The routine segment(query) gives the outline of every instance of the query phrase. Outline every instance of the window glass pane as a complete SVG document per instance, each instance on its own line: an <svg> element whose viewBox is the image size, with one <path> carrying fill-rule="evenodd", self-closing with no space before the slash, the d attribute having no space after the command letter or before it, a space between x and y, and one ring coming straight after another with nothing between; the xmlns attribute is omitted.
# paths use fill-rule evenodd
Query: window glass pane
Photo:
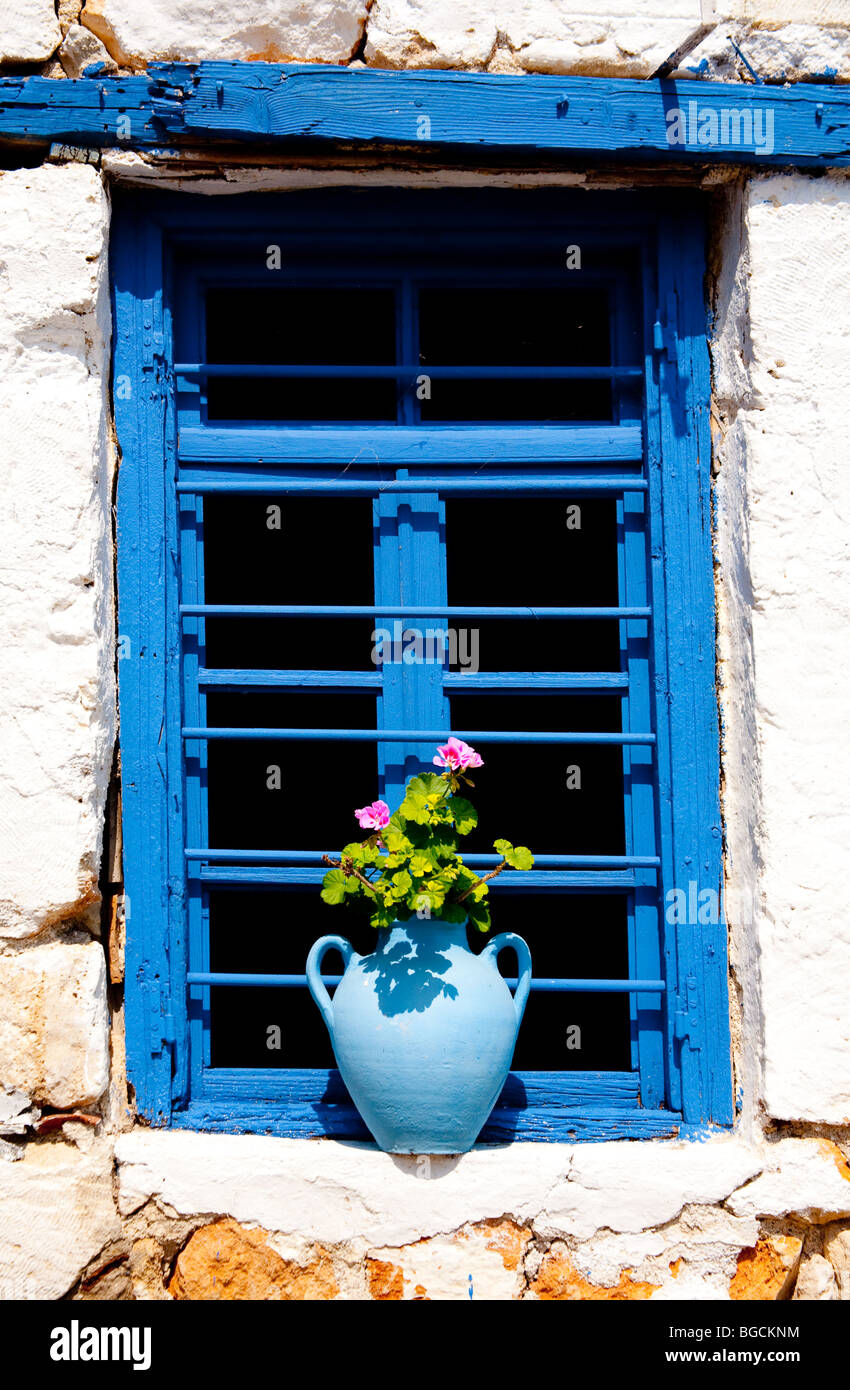
<svg viewBox="0 0 850 1390"><path fill-rule="evenodd" d="M331 364L390 365L396 362L395 295L391 289L351 288L209 289L206 298L206 338L207 362L229 364ZM396 384L393 378L347 378L343 375L335 378L209 377L207 407L209 420L304 421L396 421Z"/></svg>
<svg viewBox="0 0 850 1390"><path fill-rule="evenodd" d="M493 932L514 931L522 936L530 946L534 975L540 978L605 979L628 978L627 900L623 894L562 894L529 895L494 888L491 897ZM513 1070L631 1070L628 994L531 991L513 1059ZM516 977L514 954L506 950L499 960L501 974ZM472 949L484 949L489 936L470 931Z"/></svg>
<svg viewBox="0 0 850 1390"><path fill-rule="evenodd" d="M625 854L624 829L623 762L622 745L488 743L479 746L485 765L481 772L474 774L475 790L468 793L479 814L479 825L462 843L469 852L491 852L496 837L528 846L535 853L576 854ZM621 729L621 701L615 696L515 696L484 693L451 695L451 728L463 731L490 730L613 732Z"/></svg>
<svg viewBox="0 0 850 1390"><path fill-rule="evenodd" d="M420 364L425 375L429 365L582 366L611 365L607 292L601 290L581 291L547 288L506 289L496 285L486 288L428 288L419 292ZM536 422L578 420L606 420L611 418L611 388L608 380L434 379L430 385L430 399L420 401L420 418L425 421L491 420Z"/></svg>
<svg viewBox="0 0 850 1390"><path fill-rule="evenodd" d="M349 811L327 792L329 787L337 784L340 765L345 767L345 786L370 788L377 785L377 743L372 741L210 739L208 757L209 844L222 848L293 849L335 850L359 833L353 803ZM329 695L310 691L290 694L253 694L212 692L207 699L207 720L213 727L376 728L376 696L364 695Z"/></svg>
<svg viewBox="0 0 850 1390"><path fill-rule="evenodd" d="M612 607L618 604L616 504L614 498L575 497L491 499L449 498L446 503L446 538L448 601L450 605L569 607ZM456 637L457 669L492 671L619 671L619 625L617 620L455 619L466 631Z"/></svg>
<svg viewBox="0 0 850 1390"><path fill-rule="evenodd" d="M332 908L321 902L318 885L307 890L273 889L260 891L216 890L209 893L210 965L213 972L303 974L311 945L323 934L340 934L348 938L360 954L373 951L377 937L366 916L353 909ZM219 986L210 990L211 1061L213 1066L264 1068L336 1067L325 1023L306 988L267 988ZM342 960L334 953L328 953L323 969L326 974L342 972ZM280 1048L268 1048L269 1028L280 1028Z"/></svg>
<svg viewBox="0 0 850 1390"><path fill-rule="evenodd" d="M234 496L213 494L204 499L204 554L206 603L239 604L371 605L374 601L372 506L369 497L290 497L283 495ZM372 670L373 619L261 618L226 617L206 619L206 664L212 668Z"/></svg>

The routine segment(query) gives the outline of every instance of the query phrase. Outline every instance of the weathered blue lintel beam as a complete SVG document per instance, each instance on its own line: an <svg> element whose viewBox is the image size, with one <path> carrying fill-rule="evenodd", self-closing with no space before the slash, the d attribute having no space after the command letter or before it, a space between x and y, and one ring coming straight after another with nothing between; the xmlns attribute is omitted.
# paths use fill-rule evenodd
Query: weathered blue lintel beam
<svg viewBox="0 0 850 1390"><path fill-rule="evenodd" d="M834 167L850 165L850 87L812 84L779 85L464 73L439 71L395 71L312 65L238 63L152 64L145 74L126 78L87 77L73 81L37 77L0 79L0 139L65 143L97 147L164 149L236 141L283 145L296 142L411 145L421 149L452 147L469 151L518 149L564 155L638 159Z"/></svg>

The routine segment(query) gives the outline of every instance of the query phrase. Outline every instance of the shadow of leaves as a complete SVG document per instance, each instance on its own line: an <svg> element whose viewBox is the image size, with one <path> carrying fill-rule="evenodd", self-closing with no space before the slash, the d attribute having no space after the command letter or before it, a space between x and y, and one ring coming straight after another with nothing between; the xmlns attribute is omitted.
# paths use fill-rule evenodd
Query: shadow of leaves
<svg viewBox="0 0 850 1390"><path fill-rule="evenodd" d="M375 976L375 988L381 1011L387 1017L409 1012L424 1012L438 997L457 998L458 989L442 977L451 965L450 957L437 949L420 943L416 946L411 942L397 941L388 950L376 953L362 961L361 970Z"/></svg>

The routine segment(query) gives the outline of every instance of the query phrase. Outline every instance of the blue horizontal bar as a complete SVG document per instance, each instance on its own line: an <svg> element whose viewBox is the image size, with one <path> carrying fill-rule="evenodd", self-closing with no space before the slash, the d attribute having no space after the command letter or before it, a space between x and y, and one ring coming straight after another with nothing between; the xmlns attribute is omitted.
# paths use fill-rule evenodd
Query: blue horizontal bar
<svg viewBox="0 0 850 1390"><path fill-rule="evenodd" d="M574 380L644 377L644 368L637 366L598 365L594 366L532 365L474 365L374 364L249 364L175 363L173 369L174 375L187 377L282 378L338 378L345 379L398 378L426 376L433 379L508 379L557 379Z"/></svg>
<svg viewBox="0 0 850 1390"><path fill-rule="evenodd" d="M526 475L513 477L479 475L473 478L416 478L382 481L378 479L325 478L284 480L279 478L257 481L222 478L208 478L177 482L177 492L183 494L255 494L274 495L294 493L344 495L349 494L374 496L383 492L414 493L551 493L569 495L577 492L599 494L647 490L647 481L639 476L600 477L590 476L558 477L534 477Z"/></svg>
<svg viewBox="0 0 850 1390"><path fill-rule="evenodd" d="M625 980L532 978L531 990L550 992L639 993L662 993L666 987L664 980L654 979ZM307 980L305 975L291 974L241 974L229 972L188 972L186 978L189 986L281 987L285 988L306 987ZM339 975L323 975L322 979L327 986L337 986L343 977ZM503 977L508 987L516 987L517 979Z"/></svg>
<svg viewBox="0 0 850 1390"><path fill-rule="evenodd" d="M653 609L645 606L601 607L539 607L415 605L312 605L180 604L179 611L181 616L254 617L303 617L326 618L349 617L413 617L417 616L531 619L649 619Z"/></svg>
<svg viewBox="0 0 850 1390"><path fill-rule="evenodd" d="M601 693L628 690L629 680L627 672L488 672L444 671L442 683L447 691L468 690L500 693L507 690L545 692L586 691ZM340 687L366 690L383 686L382 671L323 670L318 671L235 668L200 668L195 676L200 687L231 687L236 689L273 688L298 688L311 689Z"/></svg>
<svg viewBox="0 0 850 1390"><path fill-rule="evenodd" d="M632 869L612 870L548 870L505 873L494 879L489 886L492 892L500 896L504 893L560 894L594 892L629 892L635 887L641 873L651 874L653 870L636 871ZM195 866L195 860L187 863L187 875L210 885L248 891L267 886L296 891L321 887L327 869L321 867L217 866Z"/></svg>
<svg viewBox="0 0 850 1390"><path fill-rule="evenodd" d="M178 450L181 463L299 466L303 464L347 467L355 456L358 466L406 467L427 464L470 467L470 459L484 465L544 465L642 463L642 427L605 424L563 425L507 425L409 426L372 424L365 426L279 426L275 428L188 426L180 428Z"/></svg>
<svg viewBox="0 0 850 1390"><path fill-rule="evenodd" d="M380 669L368 671L336 670L315 671L237 668L199 668L196 677L198 685L203 687L270 688L302 687L308 689L333 687L362 689L381 688L383 679Z"/></svg>
<svg viewBox="0 0 850 1390"><path fill-rule="evenodd" d="M471 672L461 670L444 672L443 687L450 691L466 690L499 692L514 689L539 693L543 691L591 691L599 693L622 691L629 688L629 676L626 672Z"/></svg>
<svg viewBox="0 0 850 1390"><path fill-rule="evenodd" d="M298 741L370 741L416 743L443 742L449 735L445 731L423 730L346 729L209 726L183 727L182 736L186 739L275 740ZM651 745L656 742L655 734L647 732L540 732L483 730L457 732L454 736L466 741L499 743Z"/></svg>
<svg viewBox="0 0 850 1390"><path fill-rule="evenodd" d="M211 863L227 861L248 864L323 864L322 851L288 850L259 850L192 847L183 850L187 860L200 860ZM660 858L655 856L562 855L553 854L535 855L535 867L570 868L619 868L634 867L651 868L660 866ZM463 854L464 863L470 867L492 867L502 862L502 857L495 854Z"/></svg>

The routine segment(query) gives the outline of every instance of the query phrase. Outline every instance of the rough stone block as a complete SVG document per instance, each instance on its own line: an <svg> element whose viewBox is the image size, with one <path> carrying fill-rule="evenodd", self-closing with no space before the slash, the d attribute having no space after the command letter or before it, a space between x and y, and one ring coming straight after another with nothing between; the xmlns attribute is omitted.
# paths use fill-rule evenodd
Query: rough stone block
<svg viewBox="0 0 850 1390"><path fill-rule="evenodd" d="M824 1234L824 1253L834 1270L840 1299L850 1301L850 1225L836 1224L827 1225Z"/></svg>
<svg viewBox="0 0 850 1390"><path fill-rule="evenodd" d="M8 5L4 5L0 27L0 62L33 62L46 61L59 45L62 36L54 5L51 0L15 0Z"/></svg>
<svg viewBox="0 0 850 1390"><path fill-rule="evenodd" d="M69 78L76 79L82 77L86 67L96 63L102 65L102 72L108 73L117 71L117 65L94 33L78 24L72 24L69 28L57 55L64 71Z"/></svg>
<svg viewBox="0 0 850 1390"><path fill-rule="evenodd" d="M834 1269L827 1258L817 1254L812 1254L801 1265L794 1290L794 1300L813 1301L834 1301L839 1298Z"/></svg>
<svg viewBox="0 0 850 1390"><path fill-rule="evenodd" d="M112 57L123 67L143 68L151 60L181 60L195 62L208 60L281 62L294 61L335 63L349 61L360 41L368 9L366 0L283 0L243 0L239 5L198 5L196 0L88 0L79 22L99 37Z"/></svg>
<svg viewBox="0 0 850 1390"><path fill-rule="evenodd" d="M0 1081L40 1102L63 1110L96 1103L107 1085L109 1070L108 1020L104 953L99 943L74 944L55 942L0 956Z"/></svg>
<svg viewBox="0 0 850 1390"><path fill-rule="evenodd" d="M699 0L644 0L636 5L625 0L584 0L579 6L566 8L555 0L499 0L490 6L478 0L377 0L369 16L365 54L368 64L398 68L471 68L601 75L648 76L701 24Z"/></svg>
<svg viewBox="0 0 850 1390"><path fill-rule="evenodd" d="M850 1214L850 1164L835 1143L826 1139L804 1139L790 1138L770 1145L765 1156L765 1171L756 1179L732 1194L726 1205L736 1215L762 1217L782 1217L794 1214L812 1222L822 1224Z"/></svg>
<svg viewBox="0 0 850 1390"><path fill-rule="evenodd" d="M736 1301L763 1301L785 1299L790 1296L799 1265L803 1242L799 1237L787 1235L776 1235L761 1238L755 1246L743 1249L738 1258L736 1271L729 1285L729 1298Z"/></svg>
<svg viewBox="0 0 850 1390"><path fill-rule="evenodd" d="M305 1266L283 1258L269 1245L267 1233L261 1230L244 1228L230 1219L203 1226L192 1235L178 1257L169 1290L174 1299L195 1301L228 1300L274 1301L334 1300L339 1292L331 1258L325 1250L317 1249L312 1259Z"/></svg>
<svg viewBox="0 0 850 1390"><path fill-rule="evenodd" d="M573 1254L561 1246L556 1246L546 1253L541 1263L536 1278L529 1284L529 1291L535 1298L545 1301L643 1301L650 1298L660 1285L633 1279L631 1269L622 1269L616 1282L610 1285L595 1284L583 1277L576 1269Z"/></svg>
<svg viewBox="0 0 850 1390"><path fill-rule="evenodd" d="M101 1143L94 1154L86 1156L67 1146L53 1143L30 1145L22 1162L0 1165L0 1205L3 1215L0 1225L0 1299L47 1300L63 1298L89 1264L109 1241L119 1238L121 1231L112 1196L111 1153L106 1143Z"/></svg>

